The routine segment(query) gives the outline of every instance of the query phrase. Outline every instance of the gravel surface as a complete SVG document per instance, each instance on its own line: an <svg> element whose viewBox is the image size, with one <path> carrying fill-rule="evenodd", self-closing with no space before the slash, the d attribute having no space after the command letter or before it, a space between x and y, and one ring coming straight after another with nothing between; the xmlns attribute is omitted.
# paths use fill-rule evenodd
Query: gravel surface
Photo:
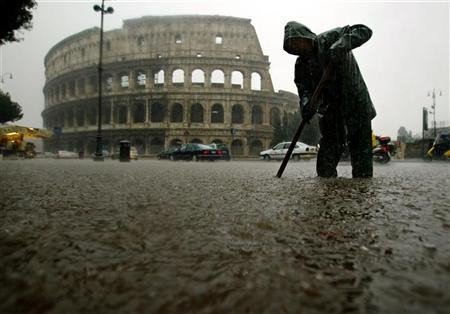
<svg viewBox="0 0 450 314"><path fill-rule="evenodd" d="M94 162L90 160L0 160L0 313L344 313L450 313L450 163L392 162L387 165L375 165L374 179L351 179L351 166L346 162L338 167L340 177L336 179L320 179L315 176L315 161L290 162L281 180L275 177L280 162L246 161L216 162L179 162L144 160L122 163L116 161Z"/></svg>

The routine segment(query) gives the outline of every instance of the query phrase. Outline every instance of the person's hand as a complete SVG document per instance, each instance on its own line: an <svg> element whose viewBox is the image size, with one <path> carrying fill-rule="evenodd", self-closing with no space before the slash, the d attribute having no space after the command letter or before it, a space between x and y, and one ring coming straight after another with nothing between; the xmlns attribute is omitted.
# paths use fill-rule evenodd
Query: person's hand
<svg viewBox="0 0 450 314"><path fill-rule="evenodd" d="M307 122L309 122L315 114L317 112L317 108L316 107L313 103L309 103L309 104L303 107L302 112L302 119Z"/></svg>

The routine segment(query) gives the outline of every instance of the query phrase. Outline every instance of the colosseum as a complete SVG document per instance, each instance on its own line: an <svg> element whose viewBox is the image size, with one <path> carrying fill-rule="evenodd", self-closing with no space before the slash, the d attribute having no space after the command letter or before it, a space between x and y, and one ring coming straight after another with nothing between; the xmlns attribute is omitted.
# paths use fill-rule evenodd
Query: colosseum
<svg viewBox="0 0 450 314"><path fill-rule="evenodd" d="M121 140L128 139L141 155L153 156L167 147L189 142L206 143L224 143L230 147L232 155L244 157L257 155L261 150L270 146L273 122L284 113L293 113L298 107L298 98L295 94L283 91L275 92L269 72L269 57L263 54L256 32L249 19L221 16L186 15L182 16L148 16L140 18L125 20L121 29L116 29L104 32L102 91L102 128L103 148L111 152L116 151ZM60 149L92 153L96 150L98 90L99 28L95 27L70 36L52 47L45 57L46 81L44 89L45 107L42 113L45 127L53 131L55 135L45 143L47 151L55 151Z"/></svg>

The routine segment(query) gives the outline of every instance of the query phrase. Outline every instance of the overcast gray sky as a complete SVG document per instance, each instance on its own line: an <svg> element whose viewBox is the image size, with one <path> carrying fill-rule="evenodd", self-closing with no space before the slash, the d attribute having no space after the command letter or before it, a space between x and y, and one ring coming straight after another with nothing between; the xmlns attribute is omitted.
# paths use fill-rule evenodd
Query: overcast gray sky
<svg viewBox="0 0 450 314"><path fill-rule="evenodd" d="M437 96L436 121L450 121L449 89L449 1L347 1L269 0L265 1L219 0L171 0L157 1L109 0L106 4L114 7L114 14L105 16L105 30L120 28L123 20L148 15L199 14L213 14L249 18L256 29L264 54L269 56L271 64L270 70L275 90L286 90L296 93L293 77L295 58L282 50L283 33L286 22L295 20L309 26L314 32L319 33L338 26L361 23L373 29L372 39L354 51L378 113L373 122L373 128L376 134L396 137L398 128L404 126L415 133L421 133L422 106L431 107L432 99L426 94L434 88L442 91L442 96ZM23 41L0 47L0 72L4 77L3 87L24 109L24 118L16 124L38 127L42 127L41 113L44 107L44 99L42 91L45 81L43 59L50 48L66 37L88 28L99 25L99 14L93 11L92 6L102 1L68 0L39 1L33 20L33 30L23 33ZM13 73L13 79L8 78L7 72Z"/></svg>

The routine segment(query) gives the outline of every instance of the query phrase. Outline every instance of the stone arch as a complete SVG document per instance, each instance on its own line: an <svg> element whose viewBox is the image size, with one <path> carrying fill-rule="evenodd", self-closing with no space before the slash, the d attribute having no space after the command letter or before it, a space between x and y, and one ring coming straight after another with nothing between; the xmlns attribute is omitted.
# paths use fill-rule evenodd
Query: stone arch
<svg viewBox="0 0 450 314"><path fill-rule="evenodd" d="M117 124L126 124L128 121L128 113L127 106L124 104L120 104L114 108L115 110L115 120Z"/></svg>
<svg viewBox="0 0 450 314"><path fill-rule="evenodd" d="M154 85L156 86L160 86L164 85L165 80L164 77L164 70L160 69L160 70L154 72Z"/></svg>
<svg viewBox="0 0 450 314"><path fill-rule="evenodd" d="M196 103L191 106L191 122L194 123L203 123L204 121L204 110L202 105L198 103Z"/></svg>
<svg viewBox="0 0 450 314"><path fill-rule="evenodd" d="M135 103L133 106L133 122L136 123L144 123L145 121L145 105L142 103Z"/></svg>
<svg viewBox="0 0 450 314"><path fill-rule="evenodd" d="M150 154L157 154L162 151L164 150L164 139L160 137L154 137L150 142Z"/></svg>
<svg viewBox="0 0 450 314"><path fill-rule="evenodd" d="M205 74L203 70L201 69L195 69L192 71L192 75L191 79L192 85L203 86L204 86L205 80Z"/></svg>
<svg viewBox="0 0 450 314"><path fill-rule="evenodd" d="M232 123L239 124L245 123L244 122L244 113L243 108L240 104L236 104L232 106Z"/></svg>
<svg viewBox="0 0 450 314"><path fill-rule="evenodd" d="M219 144L223 144L223 141L220 139L215 139L211 141L213 142L211 143Z"/></svg>
<svg viewBox="0 0 450 314"><path fill-rule="evenodd" d="M249 148L249 155L252 156L259 156L259 154L263 149L263 143L259 140L254 140L250 143Z"/></svg>
<svg viewBox="0 0 450 314"><path fill-rule="evenodd" d="M145 154L145 147L146 149L145 141L143 138L137 137L138 138L133 138L131 142L131 146L134 146L136 149L139 155Z"/></svg>
<svg viewBox="0 0 450 314"><path fill-rule="evenodd" d="M270 111L270 123L273 127L275 125L276 121L281 121L281 113L278 107L272 107Z"/></svg>
<svg viewBox="0 0 450 314"><path fill-rule="evenodd" d="M217 103L213 105L211 109L211 123L223 123L224 121L224 110L222 104Z"/></svg>
<svg viewBox="0 0 450 314"><path fill-rule="evenodd" d="M90 138L88 141L86 146L86 150L85 155L89 155L95 153L96 151L96 138Z"/></svg>
<svg viewBox="0 0 450 314"><path fill-rule="evenodd" d="M107 92L111 92L113 88L113 75L109 73L108 73L104 75L104 79L103 82L104 86L104 90Z"/></svg>
<svg viewBox="0 0 450 314"><path fill-rule="evenodd" d="M81 106L76 109L76 120L77 126L84 126L85 122L84 110ZM50 126L52 126L51 122L49 122Z"/></svg>
<svg viewBox="0 0 450 314"><path fill-rule="evenodd" d="M231 146L231 151L232 155L236 156L243 155L243 153L244 153L242 140L238 139L236 139L232 141Z"/></svg>
<svg viewBox="0 0 450 314"><path fill-rule="evenodd" d="M172 73L172 84L176 85L180 85L184 84L184 71L181 69L175 69Z"/></svg>
<svg viewBox="0 0 450 314"><path fill-rule="evenodd" d="M261 106L257 105L253 105L251 111L251 123L254 124L262 124L263 120L263 112Z"/></svg>
<svg viewBox="0 0 450 314"><path fill-rule="evenodd" d="M183 114L184 112L182 104L176 103L172 105L170 116L170 121L173 122L183 122Z"/></svg>
<svg viewBox="0 0 450 314"><path fill-rule="evenodd" d="M261 90L261 75L257 72L253 72L251 75L251 90Z"/></svg>
<svg viewBox="0 0 450 314"><path fill-rule="evenodd" d="M151 122L162 122L164 121L165 113L165 107L163 104L156 102L158 103L153 103L151 107Z"/></svg>
<svg viewBox="0 0 450 314"><path fill-rule="evenodd" d="M182 145L183 141L177 138L173 139L170 142L170 147L180 147Z"/></svg>
<svg viewBox="0 0 450 314"><path fill-rule="evenodd" d="M224 73L221 69L216 69L212 71L211 76L211 86L216 87L223 87L225 82L225 78Z"/></svg>
<svg viewBox="0 0 450 314"><path fill-rule="evenodd" d="M239 71L233 71L231 75L231 84L232 88L241 89L243 88L243 73Z"/></svg>
<svg viewBox="0 0 450 314"><path fill-rule="evenodd" d="M147 76L145 70L140 69L135 72L135 76L136 88L142 89L145 88L147 81Z"/></svg>
<svg viewBox="0 0 450 314"><path fill-rule="evenodd" d="M97 123L97 109L95 105L96 104L89 104L86 109L87 113L87 121L88 125L96 125Z"/></svg>
<svg viewBox="0 0 450 314"><path fill-rule="evenodd" d="M119 75L120 87L123 89L128 89L130 84L129 79L129 74L125 72L121 72Z"/></svg>
<svg viewBox="0 0 450 314"><path fill-rule="evenodd" d="M203 141L201 139L195 138L191 140L190 143L203 144Z"/></svg>
<svg viewBox="0 0 450 314"><path fill-rule="evenodd" d="M110 103L106 102L102 102L102 123L105 124L110 124L111 122L111 107Z"/></svg>

